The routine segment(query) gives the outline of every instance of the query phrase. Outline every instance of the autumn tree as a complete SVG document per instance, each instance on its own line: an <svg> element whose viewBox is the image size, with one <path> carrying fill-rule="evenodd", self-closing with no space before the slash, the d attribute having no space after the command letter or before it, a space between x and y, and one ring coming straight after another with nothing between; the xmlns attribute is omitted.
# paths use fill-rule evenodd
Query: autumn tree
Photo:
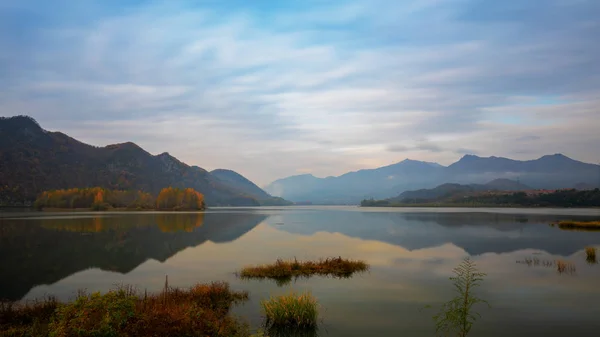
<svg viewBox="0 0 600 337"><path fill-rule="evenodd" d="M161 190L156 201L157 209L164 210L201 210L205 209L204 196L200 193L191 188L182 189L170 187Z"/></svg>

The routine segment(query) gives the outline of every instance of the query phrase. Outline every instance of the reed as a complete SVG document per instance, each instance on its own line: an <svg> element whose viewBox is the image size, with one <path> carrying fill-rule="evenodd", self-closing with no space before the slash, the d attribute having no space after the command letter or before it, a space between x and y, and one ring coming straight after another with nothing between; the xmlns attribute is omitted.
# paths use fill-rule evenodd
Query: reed
<svg viewBox="0 0 600 337"><path fill-rule="evenodd" d="M170 288L166 285L162 292L150 294L137 292L132 286L122 286L105 294L97 293L88 294L81 291L73 302L61 303L53 299L40 302L23 304L7 303L0 305L0 331L9 331L8 336L53 336L57 337L78 336L250 336L248 325L229 315L232 305L248 300L248 293L232 291L227 283L216 282L209 284L198 284L188 289Z"/></svg>
<svg viewBox="0 0 600 337"><path fill-rule="evenodd" d="M271 297L270 299L261 301L262 310L265 316L267 329L271 329L275 328L280 330L285 328L292 329L313 329L317 326L318 310L318 304L316 298L309 293L297 294L293 292L292 293L275 297Z"/></svg>
<svg viewBox="0 0 600 337"><path fill-rule="evenodd" d="M277 281L280 285L285 284L293 278L304 277L310 277L314 275L335 277L342 278L350 277L355 273L370 270L368 265L365 261L344 259L340 257L334 258L321 259L317 261L299 261L296 259L287 261L279 259L273 264L268 265L248 266L243 268L238 274L242 279L262 279L269 278Z"/></svg>
<svg viewBox="0 0 600 337"><path fill-rule="evenodd" d="M559 221L558 223L558 227L562 229L572 229L576 230L579 229L591 231L600 231L600 221L577 221L568 220L564 221Z"/></svg>
<svg viewBox="0 0 600 337"><path fill-rule="evenodd" d="M586 261L590 264L597 264L596 251L598 250L594 247L586 247L585 249L586 257Z"/></svg>

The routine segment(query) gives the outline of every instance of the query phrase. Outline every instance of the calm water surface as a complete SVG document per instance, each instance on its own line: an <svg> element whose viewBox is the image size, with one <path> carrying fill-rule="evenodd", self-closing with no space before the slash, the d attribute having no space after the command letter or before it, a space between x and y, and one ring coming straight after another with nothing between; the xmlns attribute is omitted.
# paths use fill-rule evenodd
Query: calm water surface
<svg viewBox="0 0 600 337"><path fill-rule="evenodd" d="M487 276L478 294L489 302L493 308L481 308L482 317L473 328L472 336L596 336L600 328L600 265L587 263L583 247L590 246L600 247L600 232L563 231L547 224L560 219L598 219L599 210L415 209L363 209L356 207L284 207L245 209L212 209L204 214L196 213L101 213L0 213L0 298L29 300L51 294L66 300L74 297L77 290L104 291L123 283L136 285L141 289L160 290L168 274L169 285L186 287L198 282L225 280L235 289L248 290L252 299L234 311L256 326L262 321L258 301L271 295L295 291L309 290L320 300L322 315L320 336L433 336L432 311L420 310L426 305L436 306L452 297L451 271L464 257L471 256ZM317 277L280 286L270 281L241 281L233 273L244 265L274 262L278 258L308 259L340 256L367 260L371 265L370 272L342 280ZM556 268L518 263L528 258L550 261L560 259L572 262L576 268L575 274L559 274Z"/></svg>

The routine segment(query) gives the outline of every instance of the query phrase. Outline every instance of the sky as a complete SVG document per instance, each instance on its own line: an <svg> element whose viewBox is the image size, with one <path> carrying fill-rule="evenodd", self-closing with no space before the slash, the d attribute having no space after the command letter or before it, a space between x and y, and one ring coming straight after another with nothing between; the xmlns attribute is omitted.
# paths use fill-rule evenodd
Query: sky
<svg viewBox="0 0 600 337"><path fill-rule="evenodd" d="M273 0L155 1L133 0L1 0L0 5L0 116L30 115L46 129L59 131L97 147L131 140L153 154L167 152L186 163L208 169L225 168L235 170L261 186L287 176L309 173L322 177L392 164L406 158L449 164L468 154L532 160L546 154L562 153L577 160L600 163L600 1L594 0Z"/></svg>

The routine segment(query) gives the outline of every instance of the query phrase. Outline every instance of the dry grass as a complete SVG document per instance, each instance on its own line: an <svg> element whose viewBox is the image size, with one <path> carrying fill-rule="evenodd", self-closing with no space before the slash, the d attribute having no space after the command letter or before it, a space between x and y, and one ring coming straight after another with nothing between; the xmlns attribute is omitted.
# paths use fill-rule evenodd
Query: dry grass
<svg viewBox="0 0 600 337"><path fill-rule="evenodd" d="M138 293L132 287L122 287L104 294L97 293L91 294L80 293L74 302L68 303L60 303L53 299L37 303L17 305L13 304L5 304L0 307L0 331L5 331L8 336L53 336L57 337L68 336L250 336L248 326L229 315L232 305L247 300L248 293L231 291L227 283L213 283L211 284L199 284L188 289L165 288L162 292L155 294Z"/></svg>
<svg viewBox="0 0 600 337"><path fill-rule="evenodd" d="M316 328L318 315L317 300L309 293L300 294L290 293L291 294L274 297L261 301L261 306L265 316L267 328L273 330L274 326L278 330L287 328L297 330L308 329L312 329Z"/></svg>
<svg viewBox="0 0 600 337"><path fill-rule="evenodd" d="M339 258L332 258L322 259L318 261L299 261L295 260L286 261L279 259L273 264L269 265L249 266L242 269L239 275L242 279L263 279L267 278L276 280L280 284L284 284L288 282L293 278L304 277L310 277L314 275L338 277L343 278L351 277L354 273L367 271L369 267L367 263L363 261Z"/></svg>
<svg viewBox="0 0 600 337"><path fill-rule="evenodd" d="M574 264L571 262L563 260L556 260L556 267L559 274L567 273L568 274L573 274L576 272L576 268Z"/></svg>
<svg viewBox="0 0 600 337"><path fill-rule="evenodd" d="M535 267L539 266L551 268L555 268L559 274L575 274L576 268L575 264L569 261L559 259L555 260L542 260L536 257L531 258L526 258L521 261L516 262L522 264L526 264L529 266L535 266Z"/></svg>
<svg viewBox="0 0 600 337"><path fill-rule="evenodd" d="M595 231L600 231L600 221L574 221L569 220L565 221L559 221L558 223L558 227L562 229L580 230Z"/></svg>
<svg viewBox="0 0 600 337"><path fill-rule="evenodd" d="M586 261L590 264L597 264L596 251L598 250L594 247L586 247L585 249L586 257Z"/></svg>

